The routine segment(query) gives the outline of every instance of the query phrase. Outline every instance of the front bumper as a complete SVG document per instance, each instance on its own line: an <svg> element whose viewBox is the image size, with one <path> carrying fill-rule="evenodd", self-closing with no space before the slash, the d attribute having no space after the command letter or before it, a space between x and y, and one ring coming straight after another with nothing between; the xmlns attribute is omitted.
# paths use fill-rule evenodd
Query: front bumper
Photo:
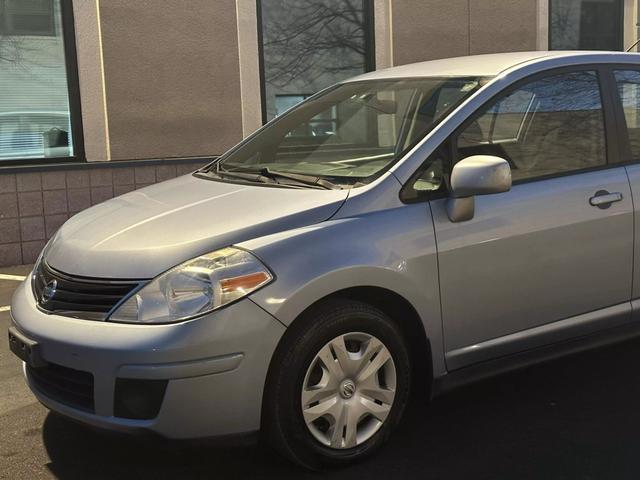
<svg viewBox="0 0 640 480"><path fill-rule="evenodd" d="M262 396L268 367L274 351L286 328L274 318L248 299L198 319L170 325L133 325L76 319L43 313L37 308L29 282L23 282L14 295L11 312L14 327L22 334L38 343L41 357L46 362L93 375L93 409L87 412L47 395L25 368L27 381L35 396L48 408L85 423L99 427L122 431L150 431L168 438L195 438L239 434L256 431L260 426ZM159 412L155 418L140 420L115 416L115 395L117 379L167 380Z"/></svg>

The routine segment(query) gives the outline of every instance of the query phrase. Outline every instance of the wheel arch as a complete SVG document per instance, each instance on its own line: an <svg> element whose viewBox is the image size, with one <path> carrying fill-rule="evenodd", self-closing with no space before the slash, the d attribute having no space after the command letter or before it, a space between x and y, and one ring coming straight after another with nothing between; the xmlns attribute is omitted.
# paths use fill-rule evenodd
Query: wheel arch
<svg viewBox="0 0 640 480"><path fill-rule="evenodd" d="M285 339L290 335L295 334L296 326L300 324L300 320L320 305L334 299L344 299L362 302L379 309L389 317L401 330L409 346L413 376L415 379L422 378L423 382L414 382L414 398L424 396L425 401L430 398L434 378L433 359L431 345L431 341L427 335L421 318L414 306L400 294L386 288L375 286L355 286L341 289L333 292L315 301L301 312L288 327L278 344L270 363L265 384L265 393L271 383L271 379L283 347L286 343Z"/></svg>
<svg viewBox="0 0 640 480"><path fill-rule="evenodd" d="M420 315L411 303L401 295L396 292L382 287L369 286L347 288L336 292L318 301L325 301L331 298L345 298L365 303L379 309L392 319L401 329L410 348L410 355L414 377L427 379L421 385L430 387L422 393L430 394L430 388L434 377L432 361L431 341L427 335Z"/></svg>

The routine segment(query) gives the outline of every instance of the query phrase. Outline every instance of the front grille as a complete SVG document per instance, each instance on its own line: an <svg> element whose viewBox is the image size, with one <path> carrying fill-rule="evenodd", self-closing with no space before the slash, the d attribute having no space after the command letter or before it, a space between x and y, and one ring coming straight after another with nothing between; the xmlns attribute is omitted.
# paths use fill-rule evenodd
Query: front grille
<svg viewBox="0 0 640 480"><path fill-rule="evenodd" d="M33 288L36 299L40 308L48 312L93 320L104 320L108 312L122 299L139 285L140 281L116 280L105 280L71 276L55 270L41 261L37 268L33 282Z"/></svg>
<svg viewBox="0 0 640 480"><path fill-rule="evenodd" d="M94 412L94 379L91 373L77 370L50 363L46 367L33 368L27 364L27 373L34 388L46 396L60 403L92 413Z"/></svg>

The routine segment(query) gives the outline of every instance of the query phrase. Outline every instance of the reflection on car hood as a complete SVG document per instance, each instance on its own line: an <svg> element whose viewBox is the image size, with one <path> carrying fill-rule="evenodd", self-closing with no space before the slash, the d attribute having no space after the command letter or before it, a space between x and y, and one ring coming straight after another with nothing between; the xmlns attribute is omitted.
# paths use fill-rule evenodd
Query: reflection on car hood
<svg viewBox="0 0 640 480"><path fill-rule="evenodd" d="M332 216L340 207L348 195L348 190L325 190L278 188L211 181L189 175L138 190L97 205L74 216L59 231L46 252L46 261L52 267L68 274L101 278L150 278L184 261L204 253L250 239L324 221Z"/></svg>

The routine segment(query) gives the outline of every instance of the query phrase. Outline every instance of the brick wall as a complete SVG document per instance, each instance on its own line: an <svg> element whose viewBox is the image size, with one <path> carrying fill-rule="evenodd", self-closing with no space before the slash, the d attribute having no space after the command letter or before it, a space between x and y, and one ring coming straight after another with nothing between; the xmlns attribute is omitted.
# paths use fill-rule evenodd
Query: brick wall
<svg viewBox="0 0 640 480"><path fill-rule="evenodd" d="M167 162L142 166L107 166L103 164L95 166L86 164L81 167L43 171L4 173L0 169L0 266L6 266L33 263L48 240L65 221L76 213L98 203L133 190L191 172L206 163L206 159L194 161Z"/></svg>

